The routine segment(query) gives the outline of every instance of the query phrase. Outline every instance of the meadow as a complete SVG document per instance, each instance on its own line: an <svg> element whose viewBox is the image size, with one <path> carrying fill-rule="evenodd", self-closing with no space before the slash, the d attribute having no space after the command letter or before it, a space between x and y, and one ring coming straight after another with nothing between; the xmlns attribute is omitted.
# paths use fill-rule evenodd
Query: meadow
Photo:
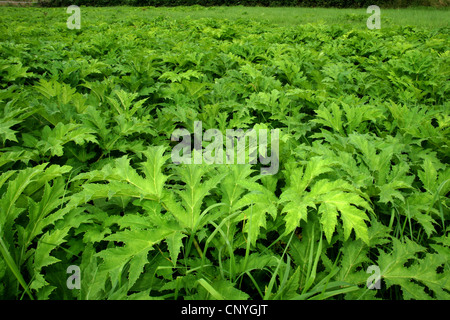
<svg viewBox="0 0 450 320"><path fill-rule="evenodd" d="M450 152L450 70L448 10L423 8L381 10L381 29L368 29L366 21L370 16L365 9L332 9L192 6L171 8L135 7L81 8L81 28L68 28L66 8L32 8L0 7L0 299L124 300L129 299L193 300L213 299L272 300L345 299L450 300L450 171L448 167ZM231 161L217 151L240 139L226 133L231 129L255 133L255 143L247 143L231 157L247 161ZM268 173L261 170L270 154L271 161L277 161L276 170ZM180 151L194 161L174 162L174 150ZM210 155L225 161L208 162ZM177 144L182 136L188 144ZM249 161L256 154L259 161Z"/></svg>

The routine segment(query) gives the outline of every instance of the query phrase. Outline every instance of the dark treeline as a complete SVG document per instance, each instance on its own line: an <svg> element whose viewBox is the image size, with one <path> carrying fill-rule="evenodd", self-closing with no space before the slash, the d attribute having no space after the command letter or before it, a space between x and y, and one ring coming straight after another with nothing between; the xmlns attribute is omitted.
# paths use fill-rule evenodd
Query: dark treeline
<svg viewBox="0 0 450 320"><path fill-rule="evenodd" d="M98 6L116 6L120 5L139 6L185 6L190 5L213 6L234 6L238 5L249 6L264 6L268 7L291 6L320 7L353 8L359 8L366 7L373 4L386 7L402 7L415 6L419 5L441 7L448 6L450 0L377 0L376 3L372 0L38 0L42 6L62 6L75 5Z"/></svg>

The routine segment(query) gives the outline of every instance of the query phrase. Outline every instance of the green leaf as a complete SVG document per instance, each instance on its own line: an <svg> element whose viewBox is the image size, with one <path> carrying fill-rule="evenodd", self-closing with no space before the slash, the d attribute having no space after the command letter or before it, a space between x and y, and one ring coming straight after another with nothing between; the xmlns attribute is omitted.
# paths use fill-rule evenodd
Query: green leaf
<svg viewBox="0 0 450 320"><path fill-rule="evenodd" d="M317 116L313 121L324 125L331 128L338 133L342 133L343 131L342 111L339 106L335 103L331 103L328 107L322 105L316 110Z"/></svg>
<svg viewBox="0 0 450 320"><path fill-rule="evenodd" d="M87 142L98 143L95 136L92 134L95 132L88 128L84 127L80 125L71 123L66 125L60 122L52 129L48 126L44 127L41 134L41 140L37 144L37 146L41 151L45 155L48 151L53 156L63 156L63 146L70 141L74 142L78 145L82 145Z"/></svg>
<svg viewBox="0 0 450 320"><path fill-rule="evenodd" d="M34 257L34 268L37 273L41 272L42 268L60 261L60 260L50 255L51 251L53 250L61 244L68 241L64 239L67 235L69 231L69 228L62 229L56 229L52 232L47 232L39 239L38 243Z"/></svg>
<svg viewBox="0 0 450 320"><path fill-rule="evenodd" d="M17 131L10 129L10 128L19 123L21 122L19 121L13 120L9 120L5 121L4 119L0 119L0 136L3 144L5 144L6 140L17 142L16 133Z"/></svg>
<svg viewBox="0 0 450 320"><path fill-rule="evenodd" d="M319 207L319 211L322 215L320 221L323 226L324 232L328 241L331 242L332 233L333 235L337 222L338 211L343 224L344 232L344 240L348 239L352 230L354 230L357 238L362 239L365 243L369 244L368 231L368 227L364 221L369 220L365 212L357 207L358 206L365 208L369 208L367 204L359 195L340 191L335 191L327 194L326 196L322 197L322 202Z"/></svg>
<svg viewBox="0 0 450 320"><path fill-rule="evenodd" d="M168 236L165 240L168 246L168 248L172 262L174 266L175 267L181 247L183 246L182 239L186 237L186 235L180 232L175 232Z"/></svg>
<svg viewBox="0 0 450 320"><path fill-rule="evenodd" d="M126 230L115 233L106 237L104 241L119 241L124 243L124 247L117 246L103 250L95 255L103 259L100 270L109 273L114 282L119 281L120 275L124 269L125 265L129 262L128 280L128 289L130 289L137 280L143 271L144 267L149 261L147 256L149 252L154 249L154 245L158 244L172 234L173 230L161 228L162 229L136 230Z"/></svg>
<svg viewBox="0 0 450 320"><path fill-rule="evenodd" d="M241 181L239 184L247 189L248 193L241 198L236 205L237 208L245 208L240 216L237 217L236 220L245 220L244 232L248 233L251 245L255 245L260 233L260 228L266 228L267 214L270 214L275 221L277 214L277 199L273 192L257 182L249 181Z"/></svg>
<svg viewBox="0 0 450 320"><path fill-rule="evenodd" d="M245 293L238 289L234 288L233 283L223 280L219 280L215 281L211 284L207 282L203 277L197 281L208 293L213 299L218 300L246 300L250 297Z"/></svg>
<svg viewBox="0 0 450 320"><path fill-rule="evenodd" d="M23 210L17 207L16 204L22 194L25 190L35 179L38 175L42 173L47 164L43 164L37 166L33 168L29 168L19 171L17 175L14 180L9 181L7 190L3 195L0 200L0 206L3 210L0 216L0 236L5 232L9 232L15 220L18 216ZM2 177L7 177L6 175L2 175Z"/></svg>
<svg viewBox="0 0 450 320"><path fill-rule="evenodd" d="M448 257L433 253L427 252L425 248L406 238L404 243L393 237L393 248L391 253L387 253L381 250L380 255L377 262L380 268L382 278L385 282L387 288L396 285L400 285L402 292L403 299L427 300L434 298L441 300L448 300L450 297L448 290L450 289L449 272L448 268L444 268L442 273L436 270L448 263ZM418 259L418 253L425 253L422 259Z"/></svg>
<svg viewBox="0 0 450 320"><path fill-rule="evenodd" d="M206 175L209 171L207 166L199 165L184 165L180 166L176 166L175 171L177 175L185 184L184 188L181 190L174 190L181 200L179 204L172 196L167 197L164 201L168 209L178 221L183 228L187 228L195 232L209 221L203 219L205 213L209 211L212 206L209 206L202 210L204 206L204 198L211 193L212 190L216 188L217 184L228 174L225 172L218 174L213 169L212 176Z"/></svg>
<svg viewBox="0 0 450 320"><path fill-rule="evenodd" d="M279 198L280 203L285 204L281 212L286 213L284 217L286 224L285 234L287 235L300 226L300 221L303 220L307 223L308 213L308 208L316 209L316 198L306 189L313 184L314 179L322 174L332 171L330 166L331 161L320 158L313 158L304 168L294 168L289 173L289 183L286 189L282 193Z"/></svg>
<svg viewBox="0 0 450 320"><path fill-rule="evenodd" d="M72 201L75 206L79 203L86 202L92 199L119 197L128 197L140 199L158 200L162 199L165 182L168 177L162 172L162 168L168 156L163 156L164 151L164 147L149 147L144 153L148 157L146 161L140 164L144 176L138 173L130 164L130 159L126 156L116 159L113 168L108 166L100 171L92 171L86 174L81 174L73 180L86 179L96 181L107 180L107 184L92 184L87 183L83 185L83 191L73 197Z"/></svg>

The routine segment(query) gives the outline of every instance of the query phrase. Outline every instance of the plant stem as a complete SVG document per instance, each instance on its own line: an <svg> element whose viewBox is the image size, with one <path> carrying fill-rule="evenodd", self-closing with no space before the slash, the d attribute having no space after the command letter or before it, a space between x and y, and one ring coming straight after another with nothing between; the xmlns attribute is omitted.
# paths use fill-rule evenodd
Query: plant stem
<svg viewBox="0 0 450 320"><path fill-rule="evenodd" d="M195 236L193 236L193 242L196 249L201 259L202 257L203 259L203 254L201 249L196 239L195 240Z"/></svg>

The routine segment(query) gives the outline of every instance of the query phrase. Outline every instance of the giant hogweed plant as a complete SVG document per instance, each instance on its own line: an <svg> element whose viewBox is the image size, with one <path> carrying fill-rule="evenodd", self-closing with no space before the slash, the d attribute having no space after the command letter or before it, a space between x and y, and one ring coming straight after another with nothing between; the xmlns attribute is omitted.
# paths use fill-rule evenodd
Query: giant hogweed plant
<svg viewBox="0 0 450 320"><path fill-rule="evenodd" d="M313 25L285 28L248 21L236 21L147 19L144 11L118 20L88 11L83 29L71 32L58 23L66 18L58 13L48 15L55 28L43 28L38 9L29 13L37 24L24 29L16 11L5 16L9 27L1 36L0 61L0 297L7 299L450 299L449 182L448 156L449 134L447 31L398 28L376 32L348 30L338 26ZM195 121L202 121L204 129L218 128L224 135L227 129L279 129L279 171L272 175L260 175L260 164L218 165L199 164L177 165L171 161L171 132L180 127L193 132ZM66 283L68 266L79 266L81 273L80 289L69 289ZM381 279L379 290L370 290L367 285L371 265L379 268Z"/></svg>

